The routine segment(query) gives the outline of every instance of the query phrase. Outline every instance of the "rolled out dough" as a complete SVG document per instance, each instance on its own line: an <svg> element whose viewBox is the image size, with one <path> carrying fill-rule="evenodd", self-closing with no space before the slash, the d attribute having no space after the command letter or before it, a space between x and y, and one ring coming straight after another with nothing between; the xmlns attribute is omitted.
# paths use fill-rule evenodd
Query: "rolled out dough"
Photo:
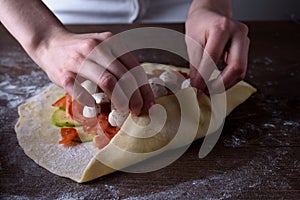
<svg viewBox="0 0 300 200"><path fill-rule="evenodd" d="M51 172L60 176L67 177L77 182L86 182L120 169L130 166L150 157L154 156L165 151L186 145L184 137L175 139L172 145L167 146L174 137L181 119L181 111L177 98L183 99L184 105L182 109L186 109L189 114L183 119L190 129L196 129L197 135L192 139L195 140L204 137L210 121L211 111L209 98L203 94L198 100L194 88L188 88L180 91L175 95L168 96L157 99L157 103L161 105L166 109L167 115L167 120L160 132L149 138L137 138L132 136L133 134L138 135L140 131L152 131L148 128L136 129L133 123L142 124L149 120L146 116L138 117L129 116L118 133L107 146L100 150L94 147L92 142L78 144L77 146L67 147L57 143L60 139L59 128L52 125L51 119L51 115L56 108L52 107L51 104L64 94L64 90L54 85L50 85L47 89L31 99L26 103L19 106L18 111L20 116L15 128L18 140L25 153L39 165L45 168ZM235 108L242 103L257 90L245 82L241 81L226 92L227 103L226 116ZM159 64L145 63L142 65L147 73L151 73L153 69L169 69L180 70L188 73L188 69ZM208 134L219 128L219 124L217 122L215 126ZM200 120L198 113L200 106ZM137 154L140 156L133 156Z"/></svg>

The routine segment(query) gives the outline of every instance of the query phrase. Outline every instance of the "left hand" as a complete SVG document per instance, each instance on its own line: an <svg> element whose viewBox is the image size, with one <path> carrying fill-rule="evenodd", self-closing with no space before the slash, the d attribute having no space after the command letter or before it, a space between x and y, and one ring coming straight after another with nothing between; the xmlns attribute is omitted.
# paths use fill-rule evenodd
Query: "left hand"
<svg viewBox="0 0 300 200"><path fill-rule="evenodd" d="M191 66L191 71L190 75L191 79L191 86L198 88L198 94L201 94L206 88L206 83L214 69L209 66L209 61L205 55L209 55L216 65L223 58L227 66L216 79L210 83L210 89L214 92L222 92L223 84L227 90L245 77L247 66L249 44L250 42L249 38L247 37L248 29L246 25L242 23L233 20L220 9L219 10L208 6L197 6L199 7L190 10L186 23L186 35L194 40L204 48L204 53L201 58L200 51L195 51L195 47L188 42L187 43L188 52L190 60L196 60L197 66Z"/></svg>

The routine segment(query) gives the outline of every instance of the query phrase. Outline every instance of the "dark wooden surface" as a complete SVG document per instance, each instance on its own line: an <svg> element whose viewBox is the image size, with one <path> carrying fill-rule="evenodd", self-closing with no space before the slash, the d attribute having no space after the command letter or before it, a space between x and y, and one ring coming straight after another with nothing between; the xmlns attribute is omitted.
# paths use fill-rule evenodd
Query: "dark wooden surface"
<svg viewBox="0 0 300 200"><path fill-rule="evenodd" d="M232 199L300 199L300 91L300 26L292 22L256 22L248 24L250 28L251 48L249 58L249 68L246 80L258 88L258 92L245 103L239 107L228 117L221 137L213 151L203 159L199 159L197 155L202 141L194 142L187 152L176 162L165 168L155 172L140 174L133 174L117 172L85 184L78 184L68 179L59 177L40 167L24 154L17 141L14 126L18 117L17 106L39 92L41 88L49 83L47 77L32 61L17 43L4 29L0 27L0 133L0 168L1 172L0 187L1 198L22 199L87 199L91 198L108 199ZM182 65L187 65L184 61L173 59L170 55L153 50L146 52L135 52L140 61L148 61ZM85 32L109 30L115 33L131 28L140 27L140 25L108 25L104 26L71 26L70 29L77 32ZM171 24L162 26L183 32L185 27L181 24Z"/></svg>

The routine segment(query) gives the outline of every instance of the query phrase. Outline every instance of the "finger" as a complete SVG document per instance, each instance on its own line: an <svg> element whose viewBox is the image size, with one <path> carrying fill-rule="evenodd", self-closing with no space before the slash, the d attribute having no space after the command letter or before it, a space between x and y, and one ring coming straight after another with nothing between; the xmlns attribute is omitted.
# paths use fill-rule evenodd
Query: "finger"
<svg viewBox="0 0 300 200"><path fill-rule="evenodd" d="M117 38L113 37L108 42L112 44L112 54L118 57L118 60L123 63L126 68L131 72L136 81L138 86L140 86L139 88L139 92L140 92L143 98L144 105L144 109L147 111L155 102L153 93L150 86L148 82L148 78L144 70L140 65L140 64L134 56L129 51L125 44ZM135 68L134 72L131 70ZM135 67L139 67L138 69Z"/></svg>
<svg viewBox="0 0 300 200"><path fill-rule="evenodd" d="M212 82L211 87L214 92L223 92L224 88L228 89L243 79L244 79L246 73L247 67L248 57L248 53L250 41L248 37L239 32L235 34L233 38L228 52L227 61L227 65L220 75L219 75L217 79Z"/></svg>
<svg viewBox="0 0 300 200"><path fill-rule="evenodd" d="M190 67L190 74L191 82L194 84L190 84L194 87L198 85L202 85L205 84L204 80L202 79L198 79L198 80L200 83L195 82L195 78L194 78L198 72L197 71L197 66L201 65L200 64L200 62L203 56L204 48L200 43L196 41L191 37L187 35L185 37L185 41L187 46L187 50L189 59Z"/></svg>
<svg viewBox="0 0 300 200"><path fill-rule="evenodd" d="M118 60L124 65L131 75L131 77L135 79L137 86L136 90L137 90L136 94L140 93L141 96L143 101L143 108L147 113L149 109L155 102L153 93L148 82L148 78L144 70L134 56L128 50L124 43L117 38L112 38L107 42L112 43L112 54L118 57ZM135 105L134 101L136 101L134 94L130 100L132 105Z"/></svg>
<svg viewBox="0 0 300 200"><path fill-rule="evenodd" d="M128 104L129 100L125 94L120 86L120 84L117 85L117 80L115 76L110 73L102 66L101 65L90 60L85 60L81 67L81 70L77 72L85 78L90 80L97 84L103 91L111 100L115 107L121 112L127 112L128 110ZM114 96L113 94L114 91Z"/></svg>
<svg viewBox="0 0 300 200"><path fill-rule="evenodd" d="M75 99L80 103L84 105L86 105L92 107L95 105L95 101L93 97L85 90L75 78L75 75L71 72L68 73L64 75L62 82L62 87Z"/></svg>
<svg viewBox="0 0 300 200"><path fill-rule="evenodd" d="M187 35L185 37L185 41L187 46L187 50L189 59L189 62L191 66L195 67L199 65L202 57L203 56L204 48L201 44L202 43L204 44L205 42L201 42L200 40L200 43L195 40L191 37Z"/></svg>
<svg viewBox="0 0 300 200"><path fill-rule="evenodd" d="M131 73L130 71L127 71L118 81L117 84L116 91L116 95L117 93L118 89L122 90L129 100L129 107L133 114L138 115L140 114L143 106L143 99L140 92L138 88L138 86L134 77ZM115 91L112 92L114 92L112 98L115 96Z"/></svg>
<svg viewBox="0 0 300 200"><path fill-rule="evenodd" d="M192 70L191 83L192 86L198 88L202 93L205 89L209 79L212 73L217 67L216 65L220 59L222 55L229 38L229 34L221 31L212 31L209 35L204 49L204 53L201 60L199 65L196 70L194 69Z"/></svg>
<svg viewBox="0 0 300 200"><path fill-rule="evenodd" d="M120 79L124 73L125 74L127 72L127 68L123 65L113 53L113 49L111 48L115 48L119 47L119 44L115 44L117 47L112 46L111 41L115 41L112 39L110 39L103 42L98 46L89 54L88 59L89 59L97 63L103 67L111 73L117 78Z"/></svg>
<svg viewBox="0 0 300 200"><path fill-rule="evenodd" d="M139 90L142 96L144 104L143 103L143 107L144 111L148 112L151 106L155 104L155 100L153 92L148 82L148 78L144 70L140 65L139 63L131 53L127 53L125 54L124 54L119 58L122 63L130 70L130 73L132 73L132 76L135 77L137 84L139 87L140 85Z"/></svg>
<svg viewBox="0 0 300 200"><path fill-rule="evenodd" d="M130 67L117 59L116 59L108 66L107 70L112 74L116 76L118 80L118 83L120 87L129 100L129 107L133 114L138 115L141 113L142 108L144 104L143 96L142 95L135 77L136 77L132 72Z"/></svg>
<svg viewBox="0 0 300 200"><path fill-rule="evenodd" d="M99 40L100 42L110 38L113 34L110 32L103 32L99 33L87 33L83 35L80 35L87 39L92 38Z"/></svg>
<svg viewBox="0 0 300 200"><path fill-rule="evenodd" d="M118 81L118 83L117 83L119 87L125 94L129 100L129 107L133 114L138 115L140 114L144 104L142 94L140 93L139 86L136 81L136 75L132 72L136 69L134 68L133 68L122 75Z"/></svg>
<svg viewBox="0 0 300 200"><path fill-rule="evenodd" d="M108 40L111 36L112 34L109 32L104 32L102 33L92 33L76 35L77 38L81 40L81 45L80 49L82 53L83 52L84 55L88 55L89 58L91 58L94 53L95 55L95 53L99 47L102 47L102 49L108 49L104 47L106 46L101 44L103 44L103 41Z"/></svg>
<svg viewBox="0 0 300 200"><path fill-rule="evenodd" d="M134 59L126 57L127 58L122 61L116 58L113 54L113 49L118 50L117 55L121 54L126 51L125 47L123 46L121 42L117 42L111 38L111 39L104 42L89 55L89 58L93 60L104 67L109 72L117 78L118 82L118 87L122 88L123 91L129 100L130 98L129 106L133 114L139 115L144 104L143 97L137 84L134 76L127 70L131 70L131 66L136 66L137 62L133 64ZM111 43L116 44L111 47ZM113 94L112 98L115 96ZM129 61L125 60L128 59Z"/></svg>

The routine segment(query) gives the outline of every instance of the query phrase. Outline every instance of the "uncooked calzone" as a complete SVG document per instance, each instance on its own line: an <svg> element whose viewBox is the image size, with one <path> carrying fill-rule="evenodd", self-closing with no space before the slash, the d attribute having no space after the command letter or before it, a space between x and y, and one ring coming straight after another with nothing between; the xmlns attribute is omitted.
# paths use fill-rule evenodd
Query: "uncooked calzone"
<svg viewBox="0 0 300 200"><path fill-rule="evenodd" d="M152 112L153 121L152 126L149 126L149 116L136 117L129 115L119 131L113 138L108 145L101 149L96 148L91 141L72 146L65 146L58 143L61 138L59 133L60 128L53 125L51 121L51 113L55 112L55 108L50 105L60 97L65 94L64 90L54 85L50 85L47 89L31 99L26 103L19 106L19 119L15 127L19 143L25 153L39 165L45 168L51 172L60 176L67 177L77 182L86 182L102 176L135 164L166 151L178 148L188 144L192 140L198 139L217 130L222 125L219 123L214 123L215 118L212 111L210 98L203 94L198 100L194 89L190 87L180 90L174 95L164 96L156 99L156 103L162 106L165 110L167 117L163 126L156 130L160 124L156 124L162 116L160 112ZM236 107L243 102L257 90L250 85L242 81L226 91L225 115L227 115ZM180 68L159 64L145 63L142 65L148 74L152 73L154 69L171 70L179 70L188 73L188 68ZM177 135L179 124L183 124L182 130L186 135ZM187 136L194 131L194 135ZM208 124L212 124L211 128Z"/></svg>

